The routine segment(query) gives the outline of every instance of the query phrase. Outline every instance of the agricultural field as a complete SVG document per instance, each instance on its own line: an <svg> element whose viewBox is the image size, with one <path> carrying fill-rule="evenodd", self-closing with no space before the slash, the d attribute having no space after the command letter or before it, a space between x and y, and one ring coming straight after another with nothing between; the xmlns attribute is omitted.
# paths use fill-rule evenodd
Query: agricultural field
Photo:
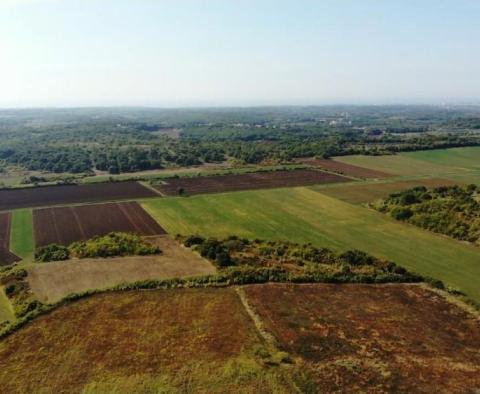
<svg viewBox="0 0 480 394"><path fill-rule="evenodd" d="M14 263L21 259L10 251L10 237L12 216L10 212L7 213L0 213L0 266L5 265L9 265Z"/></svg>
<svg viewBox="0 0 480 394"><path fill-rule="evenodd" d="M293 383L288 373L292 367L265 367L257 353L264 352L264 343L234 290L229 289L187 289L110 293L90 297L60 308L35 320L24 328L0 342L0 386L4 392L104 393L143 392L207 392L211 393L262 392L288 393L294 391Z"/></svg>
<svg viewBox="0 0 480 394"><path fill-rule="evenodd" d="M280 393L346 390L354 392L430 392L433 386L443 392L462 392L465 387L480 387L480 363L479 357L480 335L476 318L433 292L418 285L302 285L266 284L232 288L214 288L116 292L94 295L58 308L42 316L0 341L0 386L7 392L97 393L102 392L183 392L236 393L241 392Z"/></svg>
<svg viewBox="0 0 480 394"><path fill-rule="evenodd" d="M424 178L426 179L405 180L371 183L359 183L335 186L327 188L319 188L315 189L323 194L354 204L360 204L369 203L384 198L390 194L419 186L431 187L450 186L460 183L449 179Z"/></svg>
<svg viewBox="0 0 480 394"><path fill-rule="evenodd" d="M393 175L383 172L340 162L335 160L323 159L303 159L297 160L302 163L318 167L326 170L336 172L344 175L353 177L358 178L387 178Z"/></svg>
<svg viewBox="0 0 480 394"><path fill-rule="evenodd" d="M162 184L154 186L163 194L173 196L180 193L188 195L225 192L232 191L300 186L351 181L350 179L334 174L313 170L293 170L289 171L260 172L236 175L213 176L209 176L190 178L182 178L168 179L166 184Z"/></svg>
<svg viewBox="0 0 480 394"><path fill-rule="evenodd" d="M142 198L152 197L157 195L155 192L137 182L118 182L116 183L93 184L83 185L71 185L49 186L34 188L29 188L5 190L0 190L0 211L23 208L48 206L57 205L65 205L77 203L96 202Z"/></svg>
<svg viewBox="0 0 480 394"><path fill-rule="evenodd" d="M143 210L137 202L125 202L123 203L115 203L39 209L35 210L33 214L35 235L35 242L37 247L52 244L68 245L76 241L88 240L96 236L104 235L113 232L132 232L148 236L165 234L165 230Z"/></svg>
<svg viewBox="0 0 480 394"><path fill-rule="evenodd" d="M35 296L43 303L55 303L71 293L80 293L92 289L101 289L115 286L122 283L149 280L158 280L179 277L191 277L216 273L215 269L209 262L198 255L183 247L169 237L157 237L149 240L160 247L162 254L153 256L135 256L101 259L101 258L64 261L60 262L51 262L47 264L35 264L28 268L28 281Z"/></svg>
<svg viewBox="0 0 480 394"><path fill-rule="evenodd" d="M429 175L439 177L452 177L454 180L457 176L464 177L471 175L480 182L480 147L468 147L466 148L457 148L421 151L409 152L404 152L388 156L364 156L358 155L350 156L336 157L335 160L344 163L368 168L398 175L407 176Z"/></svg>
<svg viewBox="0 0 480 394"><path fill-rule="evenodd" d="M149 213L159 221L170 234L197 234L221 238L234 234L252 239L258 238L263 239L286 240L301 243L310 242L315 245L343 251L354 248L368 252L380 258L391 260L411 271L442 280L448 285L463 291L476 302L480 302L480 289L478 285L480 250L475 247L395 221L378 212L344 202L308 188L291 188L274 190L248 191L226 194L156 199L145 201L143 205Z"/></svg>
<svg viewBox="0 0 480 394"><path fill-rule="evenodd" d="M14 321L15 319L11 304L10 303L6 295L5 294L4 288L0 287L0 326L3 322L10 321Z"/></svg>
<svg viewBox="0 0 480 394"><path fill-rule="evenodd" d="M29 259L33 258L34 252L34 242L33 219L32 209L20 209L12 212L12 221L10 243L11 251L23 259Z"/></svg>
<svg viewBox="0 0 480 394"><path fill-rule="evenodd" d="M465 392L465 388L480 389L480 328L478 319L463 310L447 302L440 296L417 285L333 285L327 284L307 285L269 284L247 286L245 290L250 304L263 322L267 331L274 335L281 349L287 351L294 358L300 358L311 379L311 388L318 392L430 392L435 387L436 392L448 393Z"/></svg>

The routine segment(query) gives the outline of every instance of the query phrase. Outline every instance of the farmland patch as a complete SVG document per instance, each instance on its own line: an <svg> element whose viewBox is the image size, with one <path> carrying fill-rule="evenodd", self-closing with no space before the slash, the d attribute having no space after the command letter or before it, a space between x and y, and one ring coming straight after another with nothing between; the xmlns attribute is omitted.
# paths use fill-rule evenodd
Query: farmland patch
<svg viewBox="0 0 480 394"><path fill-rule="evenodd" d="M188 249L181 246L169 237L159 237L149 240L160 247L162 254L157 256L137 256L101 259L90 259L74 260L44 264L37 264L28 269L28 279L31 289L41 302L53 303L72 293L80 293L90 289L102 289L123 283L147 280L155 280L168 279L176 277L191 277L195 276L212 274L216 271L210 263Z"/></svg>
<svg viewBox="0 0 480 394"><path fill-rule="evenodd" d="M215 393L263 392L290 393L295 390L290 379L283 378L281 368L264 368L255 353L263 348L263 343L234 289L214 289L210 288L111 293L94 296L60 308L35 320L19 331L0 342L0 386L4 392L53 392L58 393L105 392L201 392Z"/></svg>
<svg viewBox="0 0 480 394"><path fill-rule="evenodd" d="M127 202L123 203L115 203L39 209L34 211L34 224L36 247L54 244L68 245L76 241L85 240L112 232L132 232L141 235L156 235L165 234L165 230L160 227L141 207L137 202Z"/></svg>
<svg viewBox="0 0 480 394"><path fill-rule="evenodd" d="M323 169L358 178L385 178L390 177L393 175L388 173L367 168L357 166L349 164L334 160L326 159L316 159L300 159L299 161L302 163L323 168Z"/></svg>
<svg viewBox="0 0 480 394"><path fill-rule="evenodd" d="M9 249L10 243L10 236L12 215L8 212L9 213L0 213L0 266L5 265L9 265L14 263L20 260L20 258L12 253Z"/></svg>
<svg viewBox="0 0 480 394"><path fill-rule="evenodd" d="M324 194L339 199L343 201L355 204L360 204L374 201L385 197L392 193L397 192L418 186L432 187L447 186L454 185L460 183L447 179L420 179L416 180L410 180L393 182L365 183L358 183L341 186L336 186L320 189L315 189Z"/></svg>
<svg viewBox="0 0 480 394"><path fill-rule="evenodd" d="M5 190L0 190L0 211L22 208L72 204L77 203L109 201L152 197L156 196L155 192L143 186L137 182L112 182L112 183L78 185L67 185Z"/></svg>
<svg viewBox="0 0 480 394"><path fill-rule="evenodd" d="M279 188L341 182L346 182L350 179L338 175L314 170L292 170L290 171L281 171L263 172L235 175L213 176L205 176L190 178L181 178L169 179L166 184L157 185L155 188L165 195L176 195L183 194L190 195L256 189Z"/></svg>
<svg viewBox="0 0 480 394"><path fill-rule="evenodd" d="M447 302L440 296L419 286L405 285L332 285L328 284L308 285L269 284L247 286L245 290L250 304L263 321L267 330L274 335L281 347L295 356L303 359L316 390L323 392L347 391L352 392L427 392L440 388L442 392L463 392L480 387L480 328L478 319L459 308Z"/></svg>
<svg viewBox="0 0 480 394"><path fill-rule="evenodd" d="M234 234L251 239L284 240L301 243L311 243L317 246L343 251L354 248L367 252L377 257L393 261L411 271L442 280L447 284L465 292L471 298L480 303L480 289L478 285L480 251L476 247L464 244L391 219L380 213L330 197L308 188L291 188L272 190L250 191L212 195L196 196L189 198L160 198L147 201L142 205L172 234L197 234L221 238Z"/></svg>

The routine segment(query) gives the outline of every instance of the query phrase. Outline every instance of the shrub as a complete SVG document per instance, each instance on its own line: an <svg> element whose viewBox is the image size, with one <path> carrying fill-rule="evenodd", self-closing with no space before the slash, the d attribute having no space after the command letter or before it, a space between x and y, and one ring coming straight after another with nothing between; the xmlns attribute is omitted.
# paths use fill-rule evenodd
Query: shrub
<svg viewBox="0 0 480 394"><path fill-rule="evenodd" d="M405 221L412 217L414 213L413 212L410 208L399 207L395 207L391 212L391 215L394 219L399 220Z"/></svg>
<svg viewBox="0 0 480 394"><path fill-rule="evenodd" d="M70 255L69 249L62 245L53 244L38 248L35 253L35 260L39 262L62 261L69 259Z"/></svg>
<svg viewBox="0 0 480 394"><path fill-rule="evenodd" d="M73 256L80 258L111 257L116 256L139 255L148 255L161 253L161 250L157 247L143 240L139 235L127 233L110 233L104 236L95 237L87 241L72 243L69 248Z"/></svg>

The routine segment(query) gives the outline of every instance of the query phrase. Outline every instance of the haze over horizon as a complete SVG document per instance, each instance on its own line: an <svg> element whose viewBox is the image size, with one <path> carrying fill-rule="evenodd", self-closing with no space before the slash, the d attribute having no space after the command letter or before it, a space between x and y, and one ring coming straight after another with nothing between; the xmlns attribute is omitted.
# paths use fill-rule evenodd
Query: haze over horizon
<svg viewBox="0 0 480 394"><path fill-rule="evenodd" d="M54 107L131 106L176 107L354 104L480 104L480 52L477 44L480 40L480 3L473 0L436 0L389 2L377 0L274 1L192 0L175 1L79 0L1 0L0 5L0 107Z"/></svg>

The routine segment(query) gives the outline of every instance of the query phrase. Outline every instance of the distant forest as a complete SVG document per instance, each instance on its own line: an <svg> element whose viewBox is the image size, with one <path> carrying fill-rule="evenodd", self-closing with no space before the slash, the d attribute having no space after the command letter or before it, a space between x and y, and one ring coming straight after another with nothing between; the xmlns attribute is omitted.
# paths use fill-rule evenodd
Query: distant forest
<svg viewBox="0 0 480 394"><path fill-rule="evenodd" d="M115 174L178 166L189 166L227 161L234 164L284 163L300 157L328 157L353 154L370 155L392 154L401 151L480 145L480 107L387 106L381 107L330 106L326 107L280 107L212 109L145 109L139 108L107 109L0 110L0 172L9 166L19 166L28 170L78 174L91 173L96 170Z"/></svg>

